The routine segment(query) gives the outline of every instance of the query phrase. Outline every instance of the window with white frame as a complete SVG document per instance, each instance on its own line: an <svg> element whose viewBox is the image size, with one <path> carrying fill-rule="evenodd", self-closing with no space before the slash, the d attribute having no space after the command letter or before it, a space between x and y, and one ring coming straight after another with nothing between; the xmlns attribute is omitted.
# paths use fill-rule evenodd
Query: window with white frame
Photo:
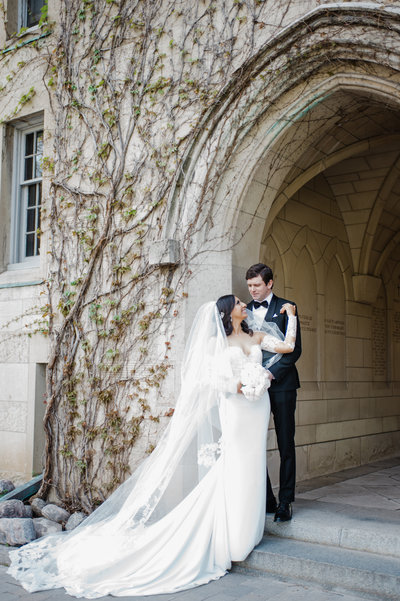
<svg viewBox="0 0 400 601"><path fill-rule="evenodd" d="M14 223L11 255L13 263L37 262L40 250L40 217L42 197L42 169L43 147L43 122L37 122L15 126L14 149L14 168L13 219Z"/></svg>
<svg viewBox="0 0 400 601"><path fill-rule="evenodd" d="M41 16L41 10L45 3L45 0L19 0L19 29L22 27L30 28L38 24L40 20Z"/></svg>
<svg viewBox="0 0 400 601"><path fill-rule="evenodd" d="M39 24L42 14L42 9L46 3L46 0L6 0L6 19L5 24L6 28L7 38L11 38L23 28L29 29Z"/></svg>

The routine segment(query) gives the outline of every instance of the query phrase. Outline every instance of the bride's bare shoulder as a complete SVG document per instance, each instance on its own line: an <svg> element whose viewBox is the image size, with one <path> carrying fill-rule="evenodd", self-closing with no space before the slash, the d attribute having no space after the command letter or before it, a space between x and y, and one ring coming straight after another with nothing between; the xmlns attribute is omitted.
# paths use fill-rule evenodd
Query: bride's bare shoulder
<svg viewBox="0 0 400 601"><path fill-rule="evenodd" d="M265 335L263 332L259 331L254 331L253 334L254 339L255 339L258 344L261 343L261 342Z"/></svg>

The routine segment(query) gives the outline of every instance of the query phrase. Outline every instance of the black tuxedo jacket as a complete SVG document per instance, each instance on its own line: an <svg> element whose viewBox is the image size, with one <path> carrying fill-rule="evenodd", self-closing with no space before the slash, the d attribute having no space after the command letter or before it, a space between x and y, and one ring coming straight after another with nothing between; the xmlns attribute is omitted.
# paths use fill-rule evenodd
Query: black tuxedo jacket
<svg viewBox="0 0 400 601"><path fill-rule="evenodd" d="M273 374L274 378L271 383L271 391L285 391L294 390L300 387L299 377L295 363L301 355L301 335L299 319L297 315L297 327L295 347L292 353L283 354L280 360L268 369ZM280 313L283 304L288 303L295 304L285 299L280 298L273 294L272 298L265 317L265 321L276 323L280 330L285 334L287 325L287 316L286 312ZM250 310L254 310L254 301L251 301L247 306Z"/></svg>

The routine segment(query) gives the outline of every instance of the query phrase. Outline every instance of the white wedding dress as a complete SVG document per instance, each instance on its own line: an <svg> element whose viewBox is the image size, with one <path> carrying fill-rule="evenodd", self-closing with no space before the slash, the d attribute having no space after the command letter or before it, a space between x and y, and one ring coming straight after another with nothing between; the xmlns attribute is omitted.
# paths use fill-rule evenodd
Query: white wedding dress
<svg viewBox="0 0 400 601"><path fill-rule="evenodd" d="M235 391L243 368L250 363L262 363L261 346L253 345L248 356L238 347L226 345L226 337L222 347L213 343L212 370L217 377L210 377L210 366L206 369L204 363L186 362L187 371L197 374L197 386L201 393L183 382L184 405L178 405L167 433L150 459L97 510L74 531L44 537L10 553L12 564L9 571L29 591L63 587L74 597L95 598L109 594L118 596L162 594L192 588L223 576L231 566L231 562L244 560L263 536L265 518L266 486L266 444L270 410L268 390L260 398L251 401ZM278 339L268 335L264 340L263 348L272 352ZM180 450L177 438L184 438L194 419L197 425ZM207 378L212 381L211 391L201 388ZM158 483L169 469L165 486ZM193 404L187 401L189 393L193 395ZM190 353L201 350L192 345ZM217 340L221 333L221 327L218 323ZM202 404L202 410L196 415L197 407ZM179 465L173 461L179 455ZM200 373L205 368L207 377Z"/></svg>

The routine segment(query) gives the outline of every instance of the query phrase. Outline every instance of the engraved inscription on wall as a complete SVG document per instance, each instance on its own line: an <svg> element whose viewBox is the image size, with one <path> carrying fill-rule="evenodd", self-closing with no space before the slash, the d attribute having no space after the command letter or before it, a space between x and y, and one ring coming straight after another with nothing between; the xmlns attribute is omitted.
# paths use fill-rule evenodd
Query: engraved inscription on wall
<svg viewBox="0 0 400 601"><path fill-rule="evenodd" d="M304 246L297 258L295 267L292 278L293 288L296 292L295 298L299 312L302 335L303 352L297 365L303 382L316 382L318 378L319 366L320 358L318 354L318 341L317 336L318 318L317 293L315 271L315 267L307 249Z"/></svg>
<svg viewBox="0 0 400 601"><path fill-rule="evenodd" d="M344 321L340 320L330 319L325 319L325 334L344 335L345 333L345 325Z"/></svg>
<svg viewBox="0 0 400 601"><path fill-rule="evenodd" d="M313 316L311 315L306 315L302 313L300 319L301 317L301 328L303 332L305 331L312 332L316 332L316 327L314 327L313 320Z"/></svg>
<svg viewBox="0 0 400 601"><path fill-rule="evenodd" d="M372 311L372 351L373 373L375 378L386 378L387 362L386 328L385 319L385 311L380 308L374 307Z"/></svg>
<svg viewBox="0 0 400 601"><path fill-rule="evenodd" d="M396 312L394 313L393 332L393 336L394 342L400 342L400 312Z"/></svg>

